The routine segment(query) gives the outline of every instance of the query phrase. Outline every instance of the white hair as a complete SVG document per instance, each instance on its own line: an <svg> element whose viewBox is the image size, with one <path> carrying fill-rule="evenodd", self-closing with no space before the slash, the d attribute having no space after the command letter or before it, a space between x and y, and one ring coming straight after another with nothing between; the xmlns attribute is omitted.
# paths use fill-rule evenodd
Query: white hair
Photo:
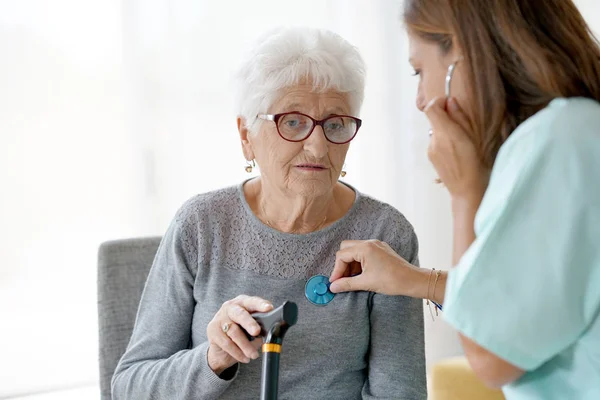
<svg viewBox="0 0 600 400"><path fill-rule="evenodd" d="M365 80L365 64L357 49L336 33L326 30L302 27L279 28L266 34L259 39L256 46L252 49L236 75L236 106L238 115L245 118L246 126L253 131L257 122L256 114L265 113L281 94L283 89L303 83L312 84L314 90L320 92L332 89L347 94L352 112L358 114L363 103Z"/></svg>

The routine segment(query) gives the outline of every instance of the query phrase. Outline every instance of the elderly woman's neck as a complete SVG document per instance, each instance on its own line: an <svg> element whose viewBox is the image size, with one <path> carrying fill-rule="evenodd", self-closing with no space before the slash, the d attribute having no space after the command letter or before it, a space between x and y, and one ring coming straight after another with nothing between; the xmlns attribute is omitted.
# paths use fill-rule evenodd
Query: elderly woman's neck
<svg viewBox="0 0 600 400"><path fill-rule="evenodd" d="M277 187L273 187L260 178L246 183L245 190L246 198L250 206L259 219L269 226L282 232L302 234L317 231L329 225L342 217L351 207L354 201L355 193L345 185L337 184L328 192L318 195L289 193Z"/></svg>

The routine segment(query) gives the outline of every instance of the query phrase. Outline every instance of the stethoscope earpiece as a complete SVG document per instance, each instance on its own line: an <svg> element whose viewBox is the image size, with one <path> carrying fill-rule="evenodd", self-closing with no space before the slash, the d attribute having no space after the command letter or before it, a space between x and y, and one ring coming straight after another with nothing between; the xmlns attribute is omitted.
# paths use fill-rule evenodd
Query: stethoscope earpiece
<svg viewBox="0 0 600 400"><path fill-rule="evenodd" d="M462 60L462 56L461 58L449 66L448 69L445 82L445 95L448 99L449 98L451 93L451 83L452 79L457 63Z"/></svg>

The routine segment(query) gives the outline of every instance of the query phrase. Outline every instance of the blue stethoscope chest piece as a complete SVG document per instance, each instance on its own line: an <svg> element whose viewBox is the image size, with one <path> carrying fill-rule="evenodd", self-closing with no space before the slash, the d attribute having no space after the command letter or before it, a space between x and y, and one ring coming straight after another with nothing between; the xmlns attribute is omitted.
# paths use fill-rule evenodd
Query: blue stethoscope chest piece
<svg viewBox="0 0 600 400"><path fill-rule="evenodd" d="M305 286L305 295L309 302L316 305L322 306L326 305L333 300L336 295L329 290L330 283L328 277L321 275L315 275L310 278L307 282Z"/></svg>

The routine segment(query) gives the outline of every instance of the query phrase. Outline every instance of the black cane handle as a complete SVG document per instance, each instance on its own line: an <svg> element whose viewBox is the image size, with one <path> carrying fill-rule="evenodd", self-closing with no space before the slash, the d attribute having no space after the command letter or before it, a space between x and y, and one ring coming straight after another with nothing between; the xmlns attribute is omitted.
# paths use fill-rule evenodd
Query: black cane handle
<svg viewBox="0 0 600 400"><path fill-rule="evenodd" d="M267 313L256 313L252 315L261 328L259 336L263 339L262 354L263 362L262 366L261 387L260 400L276 400L278 395L279 365L281 351L283 339L288 329L297 322L298 308L296 304L292 302L286 301L279 307ZM249 340L253 340L255 338L245 332Z"/></svg>
<svg viewBox="0 0 600 400"><path fill-rule="evenodd" d="M265 344L266 343L276 343L281 344L287 330L297 322L298 308L294 302L285 301L282 305L266 313L254 313L252 316L260 326L261 331L257 337L262 337ZM244 331L249 340L253 340L255 338Z"/></svg>

